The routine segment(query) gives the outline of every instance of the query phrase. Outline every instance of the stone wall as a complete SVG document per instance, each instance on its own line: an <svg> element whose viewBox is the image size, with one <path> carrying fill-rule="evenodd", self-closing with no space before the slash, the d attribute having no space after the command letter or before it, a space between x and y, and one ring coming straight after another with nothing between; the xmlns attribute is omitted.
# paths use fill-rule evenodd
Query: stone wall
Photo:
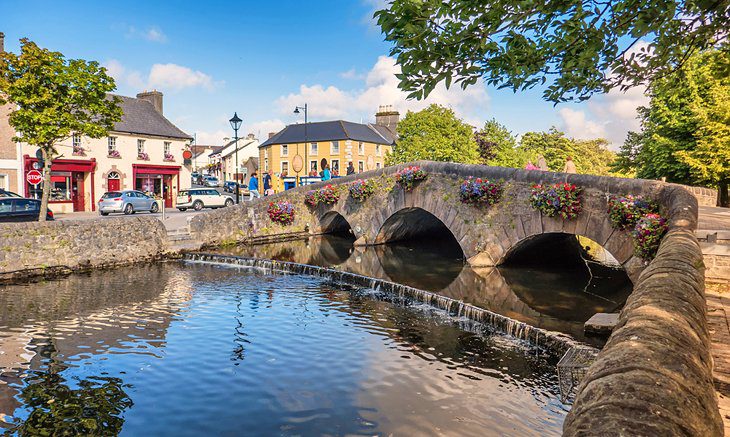
<svg viewBox="0 0 730 437"><path fill-rule="evenodd" d="M684 186L697 200L699 206L717 206L718 202L718 192L716 189L712 189L703 187Z"/></svg>
<svg viewBox="0 0 730 437"><path fill-rule="evenodd" d="M0 280L6 280L56 272L66 272L91 268L120 265L157 258L163 254L166 248L166 232L162 223L157 219L146 217L122 217L99 220L60 221L0 224Z"/></svg>
<svg viewBox="0 0 730 437"><path fill-rule="evenodd" d="M669 207L670 231L663 240L657 256L641 274L620 316L619 321L607 343L581 382L574 404L564 423L564 436L640 435L679 435L718 436L724 434L712 378L712 362L706 316L703 259L694 231L697 219L697 200L685 189L668 185L660 194L663 203Z"/></svg>

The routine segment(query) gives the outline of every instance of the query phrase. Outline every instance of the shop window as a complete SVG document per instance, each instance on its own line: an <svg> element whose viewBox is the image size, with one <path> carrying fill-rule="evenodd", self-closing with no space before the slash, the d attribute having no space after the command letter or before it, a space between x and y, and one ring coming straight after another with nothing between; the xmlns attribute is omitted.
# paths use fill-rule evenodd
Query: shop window
<svg viewBox="0 0 730 437"><path fill-rule="evenodd" d="M310 144L310 155L311 155L315 156L318 155L318 143L314 142Z"/></svg>
<svg viewBox="0 0 730 437"><path fill-rule="evenodd" d="M332 141L331 144L331 155L339 155L340 152L339 141Z"/></svg>
<svg viewBox="0 0 730 437"><path fill-rule="evenodd" d="M362 173L364 170L364 161L358 161L358 173Z"/></svg>
<svg viewBox="0 0 730 437"><path fill-rule="evenodd" d="M360 155L364 155L365 153L365 149L364 144L363 142L359 142L358 145L358 154Z"/></svg>
<svg viewBox="0 0 730 437"><path fill-rule="evenodd" d="M288 156L288 145L286 144L282 144L281 147L281 157Z"/></svg>
<svg viewBox="0 0 730 437"><path fill-rule="evenodd" d="M71 172L65 172L51 171L51 189L49 201L56 202L70 201L72 198L72 189ZM36 185L27 184L27 189L29 193L29 197L37 199L41 199L43 190L43 183Z"/></svg>

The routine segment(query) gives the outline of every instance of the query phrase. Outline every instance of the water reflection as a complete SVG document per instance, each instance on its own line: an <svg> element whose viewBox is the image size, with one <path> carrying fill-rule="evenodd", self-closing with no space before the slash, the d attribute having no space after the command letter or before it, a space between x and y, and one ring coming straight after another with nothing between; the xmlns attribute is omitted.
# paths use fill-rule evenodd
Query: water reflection
<svg viewBox="0 0 730 437"><path fill-rule="evenodd" d="M588 271L584 262L556 270L555 266L539 267L528 264L515 267L473 268L465 264L458 246L454 247L448 240L408 241L368 247L354 247L352 239L341 235L324 235L306 240L257 246L243 246L218 249L218 253L280 260L336 268L355 273L387 280L434 292L482 307L541 328L567 333L580 340L599 345L601 340L583 335L583 323L597 312L614 312L622 306L632 287L624 272L592 263Z"/></svg>
<svg viewBox="0 0 730 437"><path fill-rule="evenodd" d="M558 401L554 362L545 361L526 345L499 334L478 335L460 330L452 319L417 305L405 308L372 299L367 292L348 291L311 277L258 275L242 269L210 265L171 263L118 269L28 285L0 287L0 348L3 361L0 371L0 425L11 434L49 434L51 428L83 435L146 435L322 435L402 435L443 434L482 435L486 428L499 435L558 435L567 408Z"/></svg>

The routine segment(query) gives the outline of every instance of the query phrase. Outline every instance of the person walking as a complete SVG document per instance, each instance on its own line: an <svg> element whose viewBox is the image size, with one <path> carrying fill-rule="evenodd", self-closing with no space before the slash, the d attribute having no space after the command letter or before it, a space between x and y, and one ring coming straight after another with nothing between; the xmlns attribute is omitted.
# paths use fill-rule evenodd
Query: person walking
<svg viewBox="0 0 730 437"><path fill-rule="evenodd" d="M537 164L538 169L544 171L548 171L549 169L546 160L543 155L539 155L538 157Z"/></svg>
<svg viewBox="0 0 730 437"><path fill-rule="evenodd" d="M255 171L251 176L249 182L248 189L249 187L249 201L252 201L254 197L259 198L261 197L259 192L258 190L259 186L258 181L257 174Z"/></svg>
<svg viewBox="0 0 730 437"><path fill-rule="evenodd" d="M268 170L267 172L264 172L263 177L263 186L264 196L268 196L272 194L273 194L271 179L271 175L272 171Z"/></svg>
<svg viewBox="0 0 730 437"><path fill-rule="evenodd" d="M577 173L576 167L572 159L569 155L566 159L566 161L563 172L566 173L570 173L574 174Z"/></svg>
<svg viewBox="0 0 730 437"><path fill-rule="evenodd" d="M346 170L346 175L351 175L355 173L355 169L353 163L350 161Z"/></svg>
<svg viewBox="0 0 730 437"><path fill-rule="evenodd" d="M331 174L329 166L329 164L326 164L322 172L321 180L323 181L327 181L331 179Z"/></svg>

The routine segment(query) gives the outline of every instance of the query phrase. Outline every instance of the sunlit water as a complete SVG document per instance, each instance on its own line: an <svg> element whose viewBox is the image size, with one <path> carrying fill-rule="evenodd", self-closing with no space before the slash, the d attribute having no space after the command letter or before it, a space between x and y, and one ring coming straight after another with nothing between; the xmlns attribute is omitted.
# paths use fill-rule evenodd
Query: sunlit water
<svg viewBox="0 0 730 437"><path fill-rule="evenodd" d="M581 341L600 346L604 339L584 336L583 325L590 317L599 312L614 312L619 311L632 289L631 283L624 272L592 263L590 273L584 265L565 267L559 265L541 266L532 265L507 267L473 268L465 263L460 248L447 239L424 238L420 240L365 247L354 247L352 239L337 235L325 235L304 240L255 246L240 246L216 249L212 252L294 262L333 268L391 281L440 294L484 308L540 328L566 333ZM550 259L550 252L544 252L545 259Z"/></svg>
<svg viewBox="0 0 730 437"><path fill-rule="evenodd" d="M98 434L146 435L558 435L567 407L559 402L554 359L545 359L534 349L509 337L486 332L480 336L460 330L451 318L422 306L400 307L376 300L365 290L344 290L321 279L302 276L267 276L232 267L191 263L166 263L71 276L57 281L0 287L0 413L6 429L33 434L54 429L88 430L95 427Z"/></svg>

